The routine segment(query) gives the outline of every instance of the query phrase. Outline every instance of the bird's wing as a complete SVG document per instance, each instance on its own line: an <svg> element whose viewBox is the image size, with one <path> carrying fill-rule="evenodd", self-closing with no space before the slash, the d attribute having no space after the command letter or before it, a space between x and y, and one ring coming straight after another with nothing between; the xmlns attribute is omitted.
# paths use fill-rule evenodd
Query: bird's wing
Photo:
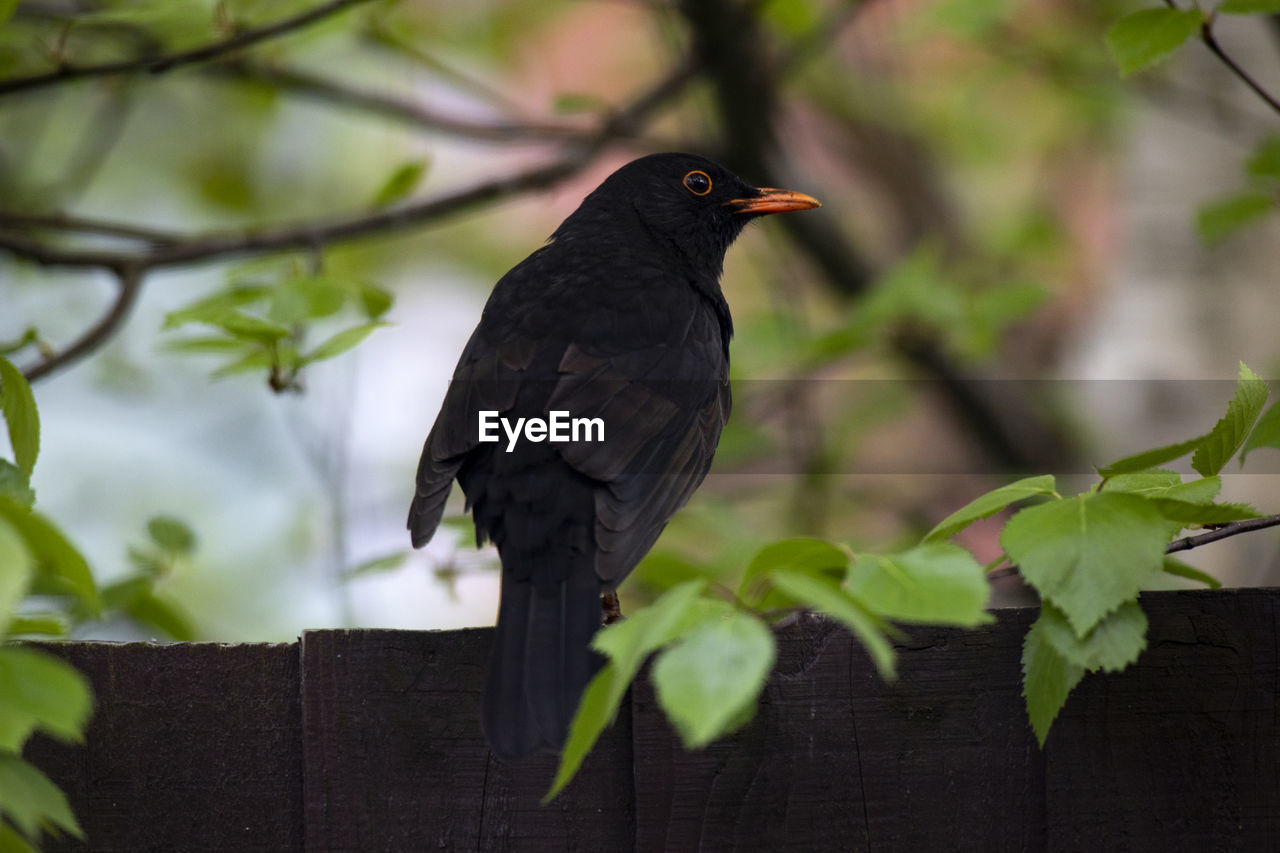
<svg viewBox="0 0 1280 853"><path fill-rule="evenodd" d="M461 356L438 416L425 442L417 473L415 496L411 505L408 521L414 547L419 547L429 541L440 522L453 481L463 464L467 454L479 444L478 412L482 410L505 412L512 407L519 389L521 378L536 354L537 343L526 336L512 335L495 345L490 343L481 325L472 335Z"/></svg>
<svg viewBox="0 0 1280 853"><path fill-rule="evenodd" d="M604 442L573 442L560 445L560 455L578 471L600 482L595 498L596 572L609 587L618 584L652 546L672 515L686 503L708 471L731 404L727 362L717 333L686 339L699 342L690 346L638 350L621 354L595 355L569 345L559 365L560 378L548 408L567 411L574 417L600 417L605 424Z"/></svg>

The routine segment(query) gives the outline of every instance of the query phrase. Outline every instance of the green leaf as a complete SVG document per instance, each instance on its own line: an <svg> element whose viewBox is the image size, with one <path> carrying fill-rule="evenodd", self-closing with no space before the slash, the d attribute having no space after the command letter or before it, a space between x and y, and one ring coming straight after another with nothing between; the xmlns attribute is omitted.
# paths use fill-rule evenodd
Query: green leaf
<svg viewBox="0 0 1280 853"><path fill-rule="evenodd" d="M1168 537L1167 522L1147 500L1135 495L1104 493L1087 494L1023 509L1011 519L1000 536L1001 545L1025 578L1043 596L1064 611L1078 636L1084 636L1108 613L1136 596L1143 583L1160 570Z"/></svg>
<svg viewBox="0 0 1280 853"><path fill-rule="evenodd" d="M555 95L552 106L554 112L558 114L567 114L598 111L606 108L606 103L599 95L577 92L566 92Z"/></svg>
<svg viewBox="0 0 1280 853"><path fill-rule="evenodd" d="M245 346L244 342L228 337L196 337L167 341L161 347L168 351L198 354L224 354L229 352L242 350Z"/></svg>
<svg viewBox="0 0 1280 853"><path fill-rule="evenodd" d="M1174 499L1157 497L1149 499L1152 505L1166 518L1184 526L1192 524L1210 525L1260 517L1260 513L1254 508L1246 504L1232 503L1210 504L1195 503Z"/></svg>
<svg viewBox="0 0 1280 853"><path fill-rule="evenodd" d="M0 639L10 630L10 619L25 597L34 572L34 561L25 541L11 523L4 519L0 519ZM0 704L4 701L0 695Z"/></svg>
<svg viewBox="0 0 1280 853"><path fill-rule="evenodd" d="M1225 414L1204 438L1192 458L1192 467L1203 476L1217 475L1249 436L1268 396L1267 384L1241 362L1238 386Z"/></svg>
<svg viewBox="0 0 1280 853"><path fill-rule="evenodd" d="M690 581L710 579L711 575L702 567L672 552L655 550L646 555L637 566L634 573L637 580L645 586L660 592Z"/></svg>
<svg viewBox="0 0 1280 853"><path fill-rule="evenodd" d="M896 554L858 556L848 571L848 586L851 593L873 611L894 620L919 623L956 625L969 627L992 621L992 617L984 610L990 591L985 572L968 551L950 543L937 542L921 545Z"/></svg>
<svg viewBox="0 0 1280 853"><path fill-rule="evenodd" d="M211 378L218 379L233 375L270 369L273 364L272 354L268 350L260 348L254 348L242 357L236 360L224 365L211 373Z"/></svg>
<svg viewBox="0 0 1280 853"><path fill-rule="evenodd" d="M196 632L191 618L179 604L166 596L162 597L150 591L142 591L129 602L125 610L132 619L140 625L157 629L177 641L186 642L193 641L196 637Z"/></svg>
<svg viewBox="0 0 1280 853"><path fill-rule="evenodd" d="M37 406L30 387L22 373L6 358L0 356L0 404L8 429L8 433L17 466L27 477L31 476L39 450L40 428Z"/></svg>
<svg viewBox="0 0 1280 853"><path fill-rule="evenodd" d="M20 0L0 0L0 27L13 15Z"/></svg>
<svg viewBox="0 0 1280 853"><path fill-rule="evenodd" d="M166 551L178 555L188 555L194 551L196 544L196 536L189 526L182 520L169 516L153 516L147 523L147 531L152 541Z"/></svg>
<svg viewBox="0 0 1280 853"><path fill-rule="evenodd" d="M1084 637L1077 636L1062 611L1047 602L1043 603L1038 621L1042 626L1043 638L1070 663L1090 671L1104 670L1114 672L1121 671L1134 662L1146 647L1147 618L1137 601L1129 601L1110 613Z"/></svg>
<svg viewBox="0 0 1280 853"><path fill-rule="evenodd" d="M41 853L20 835L14 827L5 822L0 821L0 853Z"/></svg>
<svg viewBox="0 0 1280 853"><path fill-rule="evenodd" d="M1043 621L1037 618L1024 639L1022 659L1023 689L1029 719L1041 747L1043 747L1051 725L1063 706L1069 694L1084 676L1085 668L1072 663L1059 653L1048 639Z"/></svg>
<svg viewBox="0 0 1280 853"><path fill-rule="evenodd" d="M344 578L351 578L394 570L402 566L410 554L405 551L397 551L383 556L363 561L344 573Z"/></svg>
<svg viewBox="0 0 1280 853"><path fill-rule="evenodd" d="M697 616L706 612L699 604L730 606L723 602L699 600L707 581L696 580L673 587L648 606L636 611L625 620L602 629L593 637L592 646L611 659L590 682L575 714L554 782L543 802L548 802L558 794L569 781L606 726L612 722L628 687L651 652L671 642L692 627Z"/></svg>
<svg viewBox="0 0 1280 853"><path fill-rule="evenodd" d="M359 300L366 317L372 320L381 317L392 307L394 299L392 294L384 289L368 283L358 283L356 287Z"/></svg>
<svg viewBox="0 0 1280 853"><path fill-rule="evenodd" d="M1107 46L1122 75L1127 76L1152 65L1166 57L1197 33L1202 21L1201 13L1197 9L1183 10L1168 8L1148 8L1127 15L1111 26L1106 35Z"/></svg>
<svg viewBox="0 0 1280 853"><path fill-rule="evenodd" d="M13 637L36 635L50 637L65 637L70 629L67 619L61 613L41 613L15 616L9 623L9 635Z"/></svg>
<svg viewBox="0 0 1280 853"><path fill-rule="evenodd" d="M1196 220L1197 231L1205 242L1211 244L1219 242L1244 227L1268 216L1277 208L1273 199L1265 193L1257 191L1246 191L1205 204L1197 211Z"/></svg>
<svg viewBox="0 0 1280 853"><path fill-rule="evenodd" d="M1217 12L1228 14L1280 14L1280 0L1225 0L1215 8Z"/></svg>
<svg viewBox="0 0 1280 853"><path fill-rule="evenodd" d="M1215 577L1172 557L1166 556L1162 568L1165 573L1201 583L1212 589L1219 589L1223 585Z"/></svg>
<svg viewBox="0 0 1280 853"><path fill-rule="evenodd" d="M1015 502L1039 495L1051 496L1056 494L1055 480L1052 474L1021 479L980 496L942 520L924 537L923 542L935 542L947 539L977 520L988 518Z"/></svg>
<svg viewBox="0 0 1280 853"><path fill-rule="evenodd" d="M1221 491L1222 482L1220 477L1215 475L1194 480L1171 486L1159 493L1148 496L1167 498L1197 504L1211 504Z"/></svg>
<svg viewBox="0 0 1280 853"><path fill-rule="evenodd" d="M771 582L785 593L804 605L835 619L847 627L866 649L882 678L889 680L896 678L894 649L884 630L881 620L852 597L841 590L836 583L811 575L780 569L770 575Z"/></svg>
<svg viewBox="0 0 1280 853"><path fill-rule="evenodd" d="M1205 436L1201 436L1189 440L1141 452L1118 460L1108 465L1097 468L1098 473L1106 479L1121 474L1131 473L1150 469L1188 454L1197 449Z"/></svg>
<svg viewBox="0 0 1280 853"><path fill-rule="evenodd" d="M337 314L351 296L351 288L348 283L325 276L297 276L282 281L270 288L270 308L267 314L269 320L284 327Z"/></svg>
<svg viewBox="0 0 1280 853"><path fill-rule="evenodd" d="M421 159L402 164L390 175L375 195L372 203L374 207L384 207L395 203L409 196L417 187L426 173L429 161L425 159Z"/></svg>
<svg viewBox="0 0 1280 853"><path fill-rule="evenodd" d="M602 731L612 721L617 709L609 703L619 676L616 666L611 663L603 667L593 678L586 688L572 722L552 786L542 800L543 806L555 798L572 779Z"/></svg>
<svg viewBox="0 0 1280 853"><path fill-rule="evenodd" d="M0 752L0 811L29 839L38 839L42 831L62 831L83 839L83 834L62 791L40 771L17 755Z"/></svg>
<svg viewBox="0 0 1280 853"><path fill-rule="evenodd" d="M1265 447L1269 448L1280 449L1280 401L1276 402L1258 420L1241 451L1241 465L1251 450Z"/></svg>
<svg viewBox="0 0 1280 853"><path fill-rule="evenodd" d="M161 328L166 330L190 323L210 323L230 310L265 300L270 295L270 288L262 285L240 285L227 288L195 302L182 309L167 314Z"/></svg>
<svg viewBox="0 0 1280 853"><path fill-rule="evenodd" d="M1179 473L1165 469L1151 468L1144 470L1114 475L1107 480L1104 487L1107 492L1121 492L1146 496L1162 495L1168 489L1182 484L1182 478Z"/></svg>
<svg viewBox="0 0 1280 853"><path fill-rule="evenodd" d="M236 310L225 310L199 322L219 327L235 338L258 343L269 344L291 336L288 328Z"/></svg>
<svg viewBox="0 0 1280 853"><path fill-rule="evenodd" d="M737 595L749 605L759 605L768 587L757 582L781 568L811 575L830 571L833 577L842 576L849 563L850 557L846 551L835 545L820 539L805 537L799 537L771 543L763 547L752 559L739 585Z"/></svg>
<svg viewBox="0 0 1280 853"><path fill-rule="evenodd" d="M33 580L33 588L43 594L75 595L90 614L96 613L99 607L98 592L87 563L79 552L51 522L38 513L33 512L10 500L0 497L0 517L8 522L25 540L29 551L36 562L36 573Z"/></svg>
<svg viewBox="0 0 1280 853"><path fill-rule="evenodd" d="M7 646L0 648L0 749L18 752L31 733L38 729L61 741L78 742L92 709L92 699L86 679L70 665L48 654L25 648Z"/></svg>
<svg viewBox="0 0 1280 853"><path fill-rule="evenodd" d="M775 659L776 645L772 632L760 619L748 613L730 608L728 612L699 622L677 643L659 654L651 671L659 702L689 750L699 748L728 733L745 722L761 691Z"/></svg>
<svg viewBox="0 0 1280 853"><path fill-rule="evenodd" d="M387 324L381 322L371 322L340 331L322 343L308 354L303 357L303 363L310 363L333 358L353 348L363 341L372 331Z"/></svg>
<svg viewBox="0 0 1280 853"><path fill-rule="evenodd" d="M29 509L33 507L35 500L35 493L30 487L28 476L12 463L4 459L0 459L0 495L8 498L25 508Z"/></svg>
<svg viewBox="0 0 1280 853"><path fill-rule="evenodd" d="M1246 165L1246 171L1250 176L1264 180L1271 179L1280 179L1280 136L1273 136L1266 137L1258 146ZM1280 0L1274 0L1279 5Z"/></svg>

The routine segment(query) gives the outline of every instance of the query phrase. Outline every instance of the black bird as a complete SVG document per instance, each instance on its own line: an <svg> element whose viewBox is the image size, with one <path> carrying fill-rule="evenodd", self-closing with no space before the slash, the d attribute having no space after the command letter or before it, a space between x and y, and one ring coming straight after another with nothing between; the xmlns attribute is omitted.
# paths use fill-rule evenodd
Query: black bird
<svg viewBox="0 0 1280 853"><path fill-rule="evenodd" d="M802 193L752 187L724 168L700 156L671 153L642 157L613 172L559 227L545 244L499 280L464 351L422 454L408 524L416 548L433 537L455 477L461 485L480 541L494 541L503 565L499 613L483 707L483 728L493 752L504 758L562 748L580 696L600 662L588 643L601 624L601 595L613 591L653 545L671 516L685 504L706 474L730 411L729 350L733 322L719 284L725 252L749 220L764 214L818 207L820 202ZM479 412L493 411L510 420L547 417L552 410L603 421L605 441L535 442L526 435L511 448L503 429L497 442L480 441Z"/></svg>

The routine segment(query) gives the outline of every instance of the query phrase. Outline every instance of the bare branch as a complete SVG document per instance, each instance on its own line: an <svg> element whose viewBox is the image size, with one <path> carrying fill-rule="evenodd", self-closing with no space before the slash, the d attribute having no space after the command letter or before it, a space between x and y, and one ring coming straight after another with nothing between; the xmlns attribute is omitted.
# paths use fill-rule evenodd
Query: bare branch
<svg viewBox="0 0 1280 853"><path fill-rule="evenodd" d="M1259 518L1232 522L1205 533L1180 539L1173 542L1166 548L1166 555L1187 550L1247 532L1273 527L1280 526L1280 514Z"/></svg>
<svg viewBox="0 0 1280 853"><path fill-rule="evenodd" d="M165 55L143 57L91 65L64 64L52 71L34 75L0 80L0 95L32 90L75 80L143 72L151 74L158 74L183 66L207 61L296 31L352 7L372 0L332 0L291 17L259 27L247 29L229 38L209 43L196 48Z"/></svg>
<svg viewBox="0 0 1280 853"><path fill-rule="evenodd" d="M1271 94L1251 75L1231 58L1224 50L1218 42L1213 32L1214 16L1208 15L1201 27L1201 39L1208 49L1216 56L1243 82L1248 86L1273 110L1280 114L1280 100Z"/></svg>
<svg viewBox="0 0 1280 853"><path fill-rule="evenodd" d="M211 67L210 72L219 76L268 84L295 95L356 109L421 128L479 141L518 143L573 140L589 134L592 129L557 123L504 121L491 122L467 120L432 110L411 100L325 78L299 69L241 61L235 61Z"/></svg>
<svg viewBox="0 0 1280 853"><path fill-rule="evenodd" d="M27 214L0 210L0 229L12 229L16 231L39 230L48 230L90 234L156 244L180 242L184 237L177 233L135 225L63 213L43 214Z"/></svg>
<svg viewBox="0 0 1280 853"><path fill-rule="evenodd" d="M142 283L143 271L135 266L123 266L116 269L118 288L116 297L106 314L69 347L46 358L23 372L28 381L33 382L78 361L102 346L118 329L127 317L138 295Z"/></svg>

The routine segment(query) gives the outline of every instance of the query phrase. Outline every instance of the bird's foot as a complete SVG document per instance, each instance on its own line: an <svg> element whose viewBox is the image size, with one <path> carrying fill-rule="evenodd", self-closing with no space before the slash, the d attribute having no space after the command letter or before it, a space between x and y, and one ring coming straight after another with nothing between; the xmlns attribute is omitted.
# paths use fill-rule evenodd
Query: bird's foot
<svg viewBox="0 0 1280 853"><path fill-rule="evenodd" d="M603 594L601 598L602 610L602 623L606 626L614 624L622 620L622 615L620 607L620 602L616 592L609 592Z"/></svg>

